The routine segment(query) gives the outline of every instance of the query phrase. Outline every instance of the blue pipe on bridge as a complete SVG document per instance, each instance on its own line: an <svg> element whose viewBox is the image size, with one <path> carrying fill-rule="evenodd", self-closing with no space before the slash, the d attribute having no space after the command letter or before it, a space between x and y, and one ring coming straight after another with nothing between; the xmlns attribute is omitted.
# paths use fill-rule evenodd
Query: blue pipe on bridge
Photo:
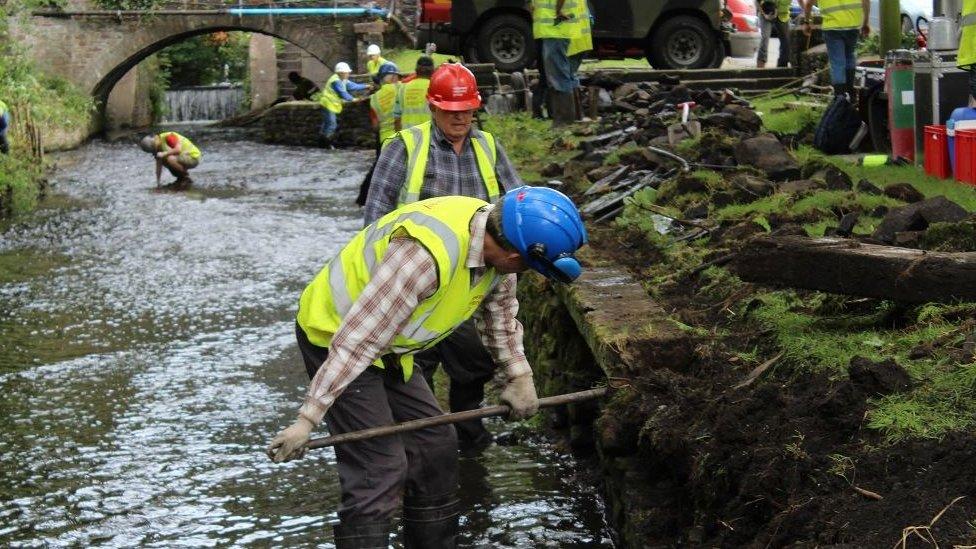
<svg viewBox="0 0 976 549"><path fill-rule="evenodd" d="M252 15L310 15L349 16L362 16L375 15L383 17L387 16L387 10L378 8L258 8L231 8L226 10L227 13L237 16Z"/></svg>

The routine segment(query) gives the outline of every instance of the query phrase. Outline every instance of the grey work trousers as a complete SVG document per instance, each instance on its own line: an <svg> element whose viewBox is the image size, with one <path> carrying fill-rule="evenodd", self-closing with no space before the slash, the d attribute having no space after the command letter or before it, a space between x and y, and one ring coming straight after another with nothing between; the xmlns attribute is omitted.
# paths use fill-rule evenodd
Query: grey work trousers
<svg viewBox="0 0 976 549"><path fill-rule="evenodd" d="M456 493L458 484L457 437L453 425L442 425L405 433L339 445L335 447L341 492L341 502L338 512L340 523L352 525L390 521L401 505L404 497L437 497ZM399 367L390 365L385 368L370 366L347 387L326 414L325 420L332 435L444 414L422 375L417 372L406 382ZM310 380L328 356L328 350L310 343L300 327L296 325L296 337Z"/></svg>
<svg viewBox="0 0 976 549"><path fill-rule="evenodd" d="M788 21L784 22L777 19L771 21L759 14L759 24L761 35L757 58L757 63L766 63L768 54L769 42L773 32L774 27L779 37L779 56L777 62L777 67L788 67L790 56L790 25Z"/></svg>
<svg viewBox="0 0 976 549"><path fill-rule="evenodd" d="M469 319L452 332L449 336L432 348L417 354L415 358L416 365L422 369L429 385L432 383L433 374L439 361L450 379L449 396L450 412L458 412L480 408L485 395L485 384L492 379L496 367L490 354L483 344L473 319ZM461 449L484 447L493 439L480 418L455 424Z"/></svg>

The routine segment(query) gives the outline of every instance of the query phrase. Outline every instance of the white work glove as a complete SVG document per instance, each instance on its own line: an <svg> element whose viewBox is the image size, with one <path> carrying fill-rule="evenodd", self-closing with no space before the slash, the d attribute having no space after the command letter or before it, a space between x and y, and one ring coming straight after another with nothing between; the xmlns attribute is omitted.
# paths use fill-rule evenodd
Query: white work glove
<svg viewBox="0 0 976 549"><path fill-rule="evenodd" d="M534 385L532 373L531 372L509 379L500 396L500 400L511 408L509 417L513 419L523 419L534 415L538 409L538 399Z"/></svg>
<svg viewBox="0 0 976 549"><path fill-rule="evenodd" d="M314 426L311 421L300 415L296 421L273 438L267 452L269 458L276 463L280 463L294 459L301 459L305 454L307 450L306 444L310 437L310 433Z"/></svg>

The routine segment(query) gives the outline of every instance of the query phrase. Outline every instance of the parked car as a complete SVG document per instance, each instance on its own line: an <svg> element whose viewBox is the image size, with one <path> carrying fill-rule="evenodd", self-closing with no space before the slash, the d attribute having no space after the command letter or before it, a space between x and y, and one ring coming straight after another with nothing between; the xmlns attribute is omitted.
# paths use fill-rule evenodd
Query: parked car
<svg viewBox="0 0 976 549"><path fill-rule="evenodd" d="M732 14L731 22L736 31L729 36L730 45L729 56L737 58L750 58L756 55L760 42L760 34L759 21L756 9L755 0L727 0L726 7Z"/></svg>
<svg viewBox="0 0 976 549"><path fill-rule="evenodd" d="M693 69L720 66L730 48L731 24L723 19L722 0L592 0L594 50L590 55L600 58L646 57L653 67L671 69ZM502 71L516 71L531 65L535 57L529 0L422 0L418 43L434 42L439 53L462 55L468 60L493 63Z"/></svg>
<svg viewBox="0 0 976 549"><path fill-rule="evenodd" d="M902 33L926 33L928 24L932 17L933 2L930 0L900 0ZM869 15L869 24L873 32L878 32L880 29L880 4L879 0L871 0L871 12Z"/></svg>

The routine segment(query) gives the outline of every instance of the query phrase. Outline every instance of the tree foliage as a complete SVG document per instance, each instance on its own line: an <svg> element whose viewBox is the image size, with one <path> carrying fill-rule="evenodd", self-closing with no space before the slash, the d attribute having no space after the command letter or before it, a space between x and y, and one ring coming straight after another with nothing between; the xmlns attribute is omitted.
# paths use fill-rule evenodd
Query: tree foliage
<svg viewBox="0 0 976 549"><path fill-rule="evenodd" d="M249 33L237 32L216 32L210 34L195 36L167 48L158 55L168 74L170 88L216 84L224 81L226 65L226 80L237 84L246 80L248 71L248 57Z"/></svg>

